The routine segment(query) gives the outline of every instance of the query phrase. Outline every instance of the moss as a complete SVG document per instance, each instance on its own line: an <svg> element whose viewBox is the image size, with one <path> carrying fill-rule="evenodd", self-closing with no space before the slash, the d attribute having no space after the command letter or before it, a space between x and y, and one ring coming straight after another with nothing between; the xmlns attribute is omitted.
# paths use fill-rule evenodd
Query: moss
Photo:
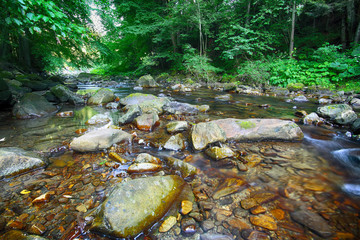
<svg viewBox="0 0 360 240"><path fill-rule="evenodd" d="M291 91L299 91L303 89L304 88L304 84L300 83L289 83L287 87L288 90Z"/></svg>
<svg viewBox="0 0 360 240"><path fill-rule="evenodd" d="M244 129L248 129L256 127L256 124L250 121L243 121L239 123L240 127Z"/></svg>
<svg viewBox="0 0 360 240"><path fill-rule="evenodd" d="M97 92L97 89L85 89L81 90L78 90L76 93L79 95L85 95L89 93L93 94L93 93Z"/></svg>

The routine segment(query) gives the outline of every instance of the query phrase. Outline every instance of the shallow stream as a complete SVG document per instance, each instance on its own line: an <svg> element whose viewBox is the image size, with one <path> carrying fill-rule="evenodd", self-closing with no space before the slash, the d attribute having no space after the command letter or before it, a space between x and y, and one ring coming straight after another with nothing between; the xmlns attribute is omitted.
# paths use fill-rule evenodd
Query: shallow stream
<svg viewBox="0 0 360 240"><path fill-rule="evenodd" d="M162 147L170 135L166 133L165 126L170 120L183 119L193 123L224 118L269 118L288 119L300 122L294 113L298 110L303 110L310 114L318 108L315 98L306 103L288 102L286 98L232 94L232 100L221 100L214 98L225 93L206 89L199 89L193 92L183 93L154 89L140 92L170 96L177 101L200 105L209 105L210 109L207 113L194 116L178 116L164 115L160 117L160 125L151 132L143 132L130 125L123 127L125 131L137 134L138 141L129 144L120 144L112 148L130 162L139 153L147 152L162 159L167 156L173 156L183 160L197 167L199 171L196 177L188 180L198 201L201 210L197 220L196 234L186 238L195 240L204 232L227 235L242 240L244 236L243 230L247 228L257 230L258 237L248 239L322 239L318 234L292 218L289 213L297 209L307 209L320 215L331 228L333 233L330 239L360 239L359 201L360 191L360 143L349 139L346 135L346 129L334 128L330 126L311 126L299 124L305 135L303 142L229 142L229 146L241 155L238 159L229 159L214 161L201 152L193 151L189 145L184 152L165 151ZM138 175L129 175L126 171L127 165L114 164L108 156L108 151L84 154L73 152L68 149L68 143L78 135L75 130L93 128L85 124L88 116L62 117L52 116L47 118L20 120L14 119L9 112L0 112L0 140L0 147L17 147L41 153L49 158L49 164L46 168L1 181L0 188L0 210L5 226L0 234L10 229L17 229L34 234L40 234L47 239L110 239L87 230L83 212L78 210L79 205L85 205L87 210L93 209L104 200L114 184L128 177L142 177ZM240 201L256 196L260 192L272 194L271 200L262 202L262 212L276 220L278 230L269 230L252 223L248 218L257 214L254 209L245 209ZM215 200L211 196L227 178L243 179L247 184L236 192ZM137 238L142 239L185 239L178 224L167 233L158 233L156 226ZM120 99L135 91L130 85L113 90ZM46 192L52 192L48 202L38 205L32 204L32 200ZM75 111L84 108L63 105L60 111ZM164 164L163 174L176 174L176 172ZM227 219L240 218L244 226L240 227ZM90 107L100 113L112 111L98 106ZM247 170L239 167L239 162L246 165ZM256 164L248 164L247 159L255 160ZM20 193L24 190L30 191L26 194ZM209 203L204 209L203 203Z"/></svg>

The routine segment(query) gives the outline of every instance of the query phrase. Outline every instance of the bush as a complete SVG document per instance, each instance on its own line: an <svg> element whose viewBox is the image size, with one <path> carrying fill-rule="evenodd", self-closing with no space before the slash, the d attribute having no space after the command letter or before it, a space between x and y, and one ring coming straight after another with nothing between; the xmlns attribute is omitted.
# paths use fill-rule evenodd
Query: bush
<svg viewBox="0 0 360 240"><path fill-rule="evenodd" d="M269 82L270 74L269 70L270 70L269 66L269 62L267 60L263 60L263 61L258 60L256 61L248 61L239 67L238 71L239 77L243 79L244 81L248 83L263 84L268 84Z"/></svg>

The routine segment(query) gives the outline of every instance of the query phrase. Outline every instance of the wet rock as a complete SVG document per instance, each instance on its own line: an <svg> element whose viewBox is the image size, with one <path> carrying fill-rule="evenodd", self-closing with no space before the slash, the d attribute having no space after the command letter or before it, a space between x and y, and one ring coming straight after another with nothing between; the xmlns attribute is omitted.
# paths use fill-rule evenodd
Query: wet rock
<svg viewBox="0 0 360 240"><path fill-rule="evenodd" d="M309 100L303 95L298 95L300 96L296 96L293 100L296 102L306 102Z"/></svg>
<svg viewBox="0 0 360 240"><path fill-rule="evenodd" d="M87 125L92 125L105 124L110 122L111 120L111 118L109 114L105 113L106 114L98 114L93 116L88 120L86 122Z"/></svg>
<svg viewBox="0 0 360 240"><path fill-rule="evenodd" d="M1 78L0 79L0 106L9 105L10 105L12 98L12 94L7 83Z"/></svg>
<svg viewBox="0 0 360 240"><path fill-rule="evenodd" d="M116 97L112 91L108 89L102 88L101 88L93 95L89 98L87 104L92 105L96 105L105 104L114 101Z"/></svg>
<svg viewBox="0 0 360 240"><path fill-rule="evenodd" d="M183 191L191 191L191 188L185 188L186 184L184 180L178 176L169 175L171 176L160 176L144 178L139 178L122 182L116 185L113 191L107 199L98 208L95 213L95 218L89 230L103 233L114 237L121 238L135 237L141 232L151 227L156 222L161 219L173 204L179 197Z"/></svg>
<svg viewBox="0 0 360 240"><path fill-rule="evenodd" d="M360 118L358 118L358 119L354 121L351 127L352 131L356 134L359 134L360 132Z"/></svg>
<svg viewBox="0 0 360 240"><path fill-rule="evenodd" d="M29 228L28 232L36 235L41 235L46 231L46 227L40 223L35 223L33 224L29 227ZM35 237L34 240L36 239Z"/></svg>
<svg viewBox="0 0 360 240"><path fill-rule="evenodd" d="M158 115L155 113L151 113L149 114L143 114L138 117L136 117L134 121L135 121L136 126L139 130L148 131L152 131L156 124L158 123L159 119Z"/></svg>
<svg viewBox="0 0 360 240"><path fill-rule="evenodd" d="M305 84L299 83L290 83L287 85L287 89L290 91L294 91L294 92L303 90L305 86L303 85Z"/></svg>
<svg viewBox="0 0 360 240"><path fill-rule="evenodd" d="M151 75L143 75L145 76L141 76L137 81L137 85L144 88L153 88L158 87L158 85L154 79Z"/></svg>
<svg viewBox="0 0 360 240"><path fill-rule="evenodd" d="M172 216L168 216L170 217L166 218L159 228L159 232L166 232L170 230L177 222L176 217Z"/></svg>
<svg viewBox="0 0 360 240"><path fill-rule="evenodd" d="M170 133L175 133L187 130L188 128L188 123L185 121L175 121L168 123L166 126L167 131Z"/></svg>
<svg viewBox="0 0 360 240"><path fill-rule="evenodd" d="M213 159L216 160L222 159L235 156L235 153L227 146L224 146L220 147L213 147L209 148L204 152Z"/></svg>
<svg viewBox="0 0 360 240"><path fill-rule="evenodd" d="M0 148L0 179L4 177L8 177L20 174L35 169L40 168L45 166L45 162L36 154L31 152L26 151L20 148L10 147Z"/></svg>
<svg viewBox="0 0 360 240"><path fill-rule="evenodd" d="M168 141L165 143L164 148L170 150L178 151L180 150L184 150L185 148L185 144L183 135L180 133L179 133L175 135L170 137Z"/></svg>
<svg viewBox="0 0 360 240"><path fill-rule="evenodd" d="M182 114L189 115L199 114L199 109L193 105L186 103L182 103L173 101L166 104L165 104L163 108L165 112L167 112L171 114L182 115Z"/></svg>
<svg viewBox="0 0 360 240"><path fill-rule="evenodd" d="M182 177L184 178L191 177L197 174L197 168L188 163L185 162L179 159L178 159L171 157L167 157L166 160L169 166L176 170L180 171Z"/></svg>
<svg viewBox="0 0 360 240"><path fill-rule="evenodd" d="M275 220L271 217L267 215L263 215L259 216L250 216L250 221L253 225L258 226L265 228L269 230L277 230L277 224Z"/></svg>
<svg viewBox="0 0 360 240"><path fill-rule="evenodd" d="M290 213L290 214L293 220L307 227L320 236L325 238L329 237L333 234L332 230L326 221L321 217L317 214L307 210L300 210Z"/></svg>
<svg viewBox="0 0 360 240"><path fill-rule="evenodd" d="M36 198L32 201L33 204L44 203L48 202L50 199L51 194L48 192L46 193L45 193Z"/></svg>
<svg viewBox="0 0 360 240"><path fill-rule="evenodd" d="M19 102L15 104L12 111L14 116L21 119L37 117L42 117L47 116L57 111L57 108L46 100L44 97L33 93L26 93L19 101Z"/></svg>
<svg viewBox="0 0 360 240"><path fill-rule="evenodd" d="M111 102L107 104L105 108L108 109L117 109L119 105L119 103L115 102Z"/></svg>
<svg viewBox="0 0 360 240"><path fill-rule="evenodd" d="M161 164L161 160L158 158L151 155L147 153L143 153L139 154L135 160L135 163L148 163Z"/></svg>
<svg viewBox="0 0 360 240"><path fill-rule="evenodd" d="M218 234L208 233L204 233L206 234L201 234L200 237L201 240L233 240L233 238L231 236Z"/></svg>
<svg viewBox="0 0 360 240"><path fill-rule="evenodd" d="M133 136L121 130L115 129L108 128L104 129L99 129L86 133L78 138L74 138L70 144L70 146L73 150L81 152L96 151L108 148L112 145L119 142L126 141L130 142Z"/></svg>
<svg viewBox="0 0 360 240"><path fill-rule="evenodd" d="M225 142L226 140L226 136L224 130L219 127L215 122L205 122L203 123L199 123L194 126L192 130L191 135L193 145L196 150L201 150L207 147L208 144L216 142Z"/></svg>
<svg viewBox="0 0 360 240"><path fill-rule="evenodd" d="M349 105L345 104L334 104L336 105L331 105L320 107L317 109L317 113L321 116L328 118L333 121L334 121L339 124L350 124L356 120L357 116L356 114Z"/></svg>
<svg viewBox="0 0 360 240"><path fill-rule="evenodd" d="M80 97L80 96L73 92L65 86L61 84L55 86L50 89L50 92L58 98L60 102L68 102L72 104L77 105L85 104L85 100Z"/></svg>
<svg viewBox="0 0 360 240"><path fill-rule="evenodd" d="M285 212L281 209L274 209L269 212L273 215L271 216L274 216L277 220L281 220L285 218Z"/></svg>
<svg viewBox="0 0 360 240"><path fill-rule="evenodd" d="M238 170L242 172L244 172L248 171L248 169L246 165L240 162L238 162L237 165Z"/></svg>
<svg viewBox="0 0 360 240"><path fill-rule="evenodd" d="M227 178L223 183L219 185L219 186L216 190L213 196L214 199L219 199L222 197L232 194L241 190L241 186L242 186L246 183L243 179L239 178Z"/></svg>
<svg viewBox="0 0 360 240"><path fill-rule="evenodd" d="M277 95L281 96L285 96L289 94L290 93L288 89L284 88L277 88L272 91Z"/></svg>
<svg viewBox="0 0 360 240"><path fill-rule="evenodd" d="M326 105L327 104L331 104L332 103L332 99L322 98L319 99L319 104Z"/></svg>
<svg viewBox="0 0 360 240"><path fill-rule="evenodd" d="M130 173L137 173L150 172L154 172L159 171L162 167L161 165L152 163L137 163L130 165L128 169L126 170Z"/></svg>
<svg viewBox="0 0 360 240"><path fill-rule="evenodd" d="M315 112L313 112L305 116L303 120L304 124L309 124L309 125L313 124L317 124L324 121L323 119L318 116Z"/></svg>
<svg viewBox="0 0 360 240"><path fill-rule="evenodd" d="M136 93L134 93L129 95L124 98L120 99L120 104L128 106L128 107L132 105L136 105L141 103L145 101L151 101L156 99L159 98L154 95L150 94Z"/></svg>
<svg viewBox="0 0 360 240"><path fill-rule="evenodd" d="M190 236L196 233L197 227L195 220L193 218L187 217L188 218L183 218L181 221L181 226L182 234L185 236Z"/></svg>
<svg viewBox="0 0 360 240"><path fill-rule="evenodd" d="M360 99L358 98L353 98L350 102L351 106L355 109L360 109Z"/></svg>
<svg viewBox="0 0 360 240"><path fill-rule="evenodd" d="M127 111L124 115L120 116L118 121L120 125L127 124L127 123L131 123L134 119L142 114L141 108L137 105L131 105Z"/></svg>

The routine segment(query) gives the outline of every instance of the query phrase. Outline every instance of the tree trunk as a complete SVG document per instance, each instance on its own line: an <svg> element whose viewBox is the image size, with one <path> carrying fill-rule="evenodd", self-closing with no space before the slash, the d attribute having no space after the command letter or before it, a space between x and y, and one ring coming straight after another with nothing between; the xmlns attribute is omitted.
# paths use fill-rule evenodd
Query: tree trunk
<svg viewBox="0 0 360 240"><path fill-rule="evenodd" d="M343 52L345 50L347 45L346 42L346 20L344 16L343 15L341 22L341 38L342 48Z"/></svg>
<svg viewBox="0 0 360 240"><path fill-rule="evenodd" d="M251 4L251 0L248 1L247 11L246 18L246 22L245 26L248 27L249 25L250 14Z"/></svg>
<svg viewBox="0 0 360 240"><path fill-rule="evenodd" d="M352 41L354 36L355 18L355 5L354 0L348 0L347 3L346 9L347 15L347 21L349 41Z"/></svg>
<svg viewBox="0 0 360 240"><path fill-rule="evenodd" d="M293 57L294 45L294 38L295 28L296 12L296 6L295 1L293 1L292 16L292 20L291 33L290 40L289 55L291 59Z"/></svg>
<svg viewBox="0 0 360 240"><path fill-rule="evenodd" d="M30 70L31 69L31 65L30 46L29 41L27 37L28 36L19 35L19 52L18 59L19 61L22 65Z"/></svg>
<svg viewBox="0 0 360 240"><path fill-rule="evenodd" d="M10 48L9 43L8 45L9 37L8 31L9 30L5 29L2 34L1 40L0 51L0 59L3 60L9 60Z"/></svg>
<svg viewBox="0 0 360 240"><path fill-rule="evenodd" d="M354 45L357 45L359 43L360 37L360 20L357 28L357 29L355 33L354 41Z"/></svg>
<svg viewBox="0 0 360 240"><path fill-rule="evenodd" d="M201 13L199 1L197 0L196 3L197 3L198 19L199 35L199 51L200 57L203 53L203 37L202 28Z"/></svg>

